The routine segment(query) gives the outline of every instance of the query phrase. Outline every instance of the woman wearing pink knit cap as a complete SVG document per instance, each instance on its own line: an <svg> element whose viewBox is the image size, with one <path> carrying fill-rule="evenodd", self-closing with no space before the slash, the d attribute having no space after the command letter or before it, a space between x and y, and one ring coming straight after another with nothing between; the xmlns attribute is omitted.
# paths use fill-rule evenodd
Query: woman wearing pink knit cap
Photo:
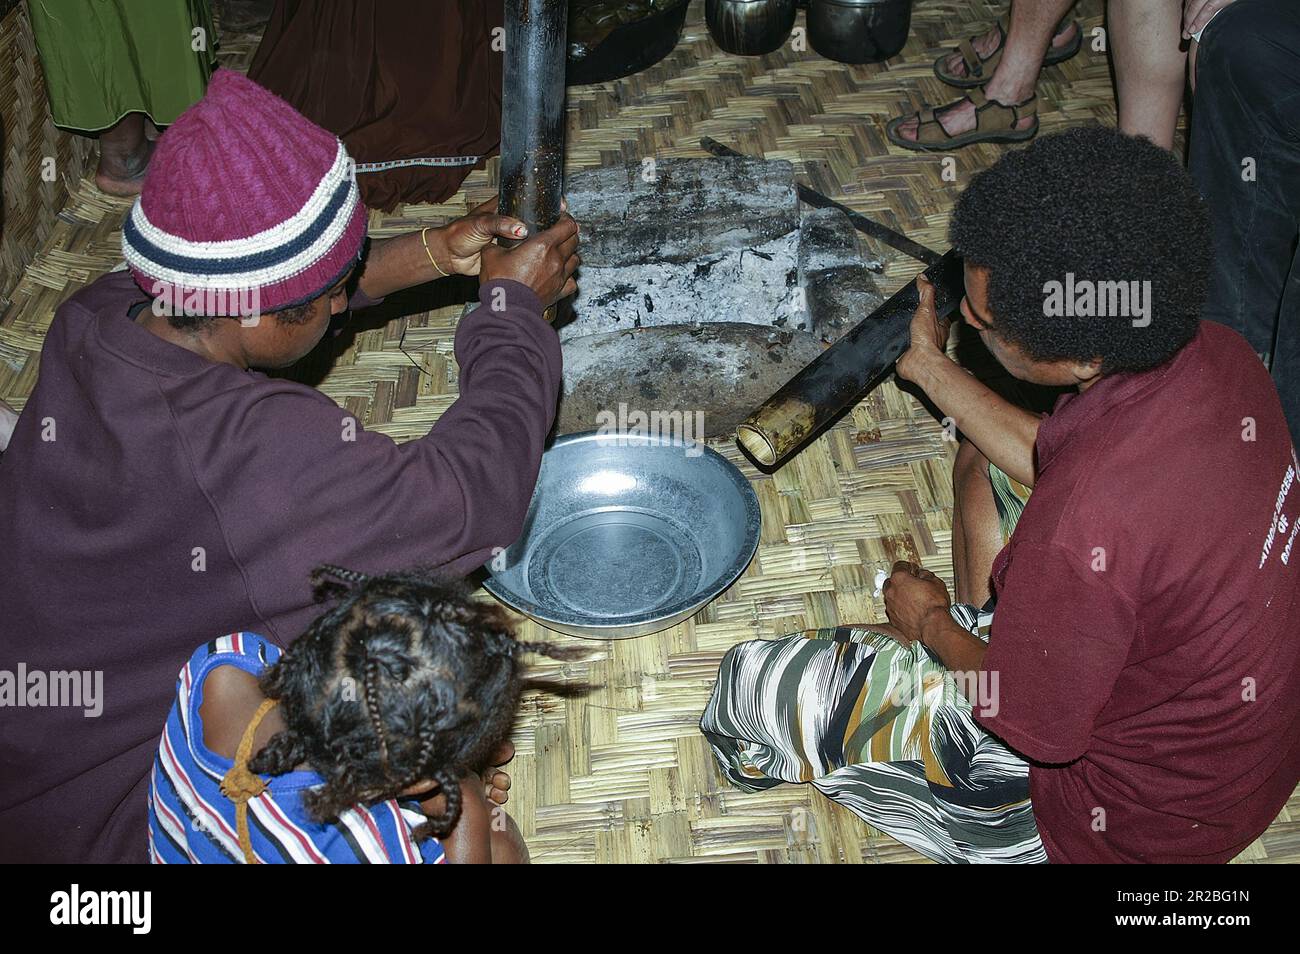
<svg viewBox="0 0 1300 954"><path fill-rule="evenodd" d="M545 307L575 291L578 232L571 218L507 251L492 239L525 237L523 223L481 209L442 228L367 244L365 214L343 145L276 97L237 73L217 71L204 98L178 118L157 143L140 197L122 228L127 271L109 273L62 304L46 337L39 377L0 467L0 525L8 530L0 561L6 604L0 619L0 670L89 671L102 675L102 694L82 705L10 709L0 739L0 844L5 861L144 861L150 767L178 673L196 645L225 632L254 631L285 648L316 614L309 571L324 561L375 574L420 564L463 576L515 539L521 530L559 394L561 359L557 333L541 318ZM333 315L448 274L479 275L481 306L461 320L455 338L460 396L425 437L402 444L370 431L317 390L250 370L291 365L320 342Z"/></svg>

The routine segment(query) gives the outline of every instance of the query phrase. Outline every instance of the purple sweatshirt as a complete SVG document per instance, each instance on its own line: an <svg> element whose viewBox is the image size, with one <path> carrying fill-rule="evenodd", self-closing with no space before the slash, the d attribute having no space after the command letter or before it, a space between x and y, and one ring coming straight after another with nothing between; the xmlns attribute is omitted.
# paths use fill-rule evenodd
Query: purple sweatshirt
<svg viewBox="0 0 1300 954"><path fill-rule="evenodd" d="M562 361L557 335L541 318L541 301L522 284L496 281L482 288L482 306L462 319L454 340L461 395L424 438L403 444L364 429L334 402L313 388L207 360L162 340L131 320L127 312L144 297L128 273L109 273L60 306L43 346L39 377L0 466L0 860L145 862L147 779L180 670L197 646L233 631L251 631L286 647L317 614L307 576L323 561L371 573L426 564L463 576L520 534L559 394ZM488 294L500 285L507 308L493 312ZM48 679L52 671L77 671L77 680ZM94 700L95 673L102 673L102 690ZM59 688L39 696L42 682Z"/></svg>

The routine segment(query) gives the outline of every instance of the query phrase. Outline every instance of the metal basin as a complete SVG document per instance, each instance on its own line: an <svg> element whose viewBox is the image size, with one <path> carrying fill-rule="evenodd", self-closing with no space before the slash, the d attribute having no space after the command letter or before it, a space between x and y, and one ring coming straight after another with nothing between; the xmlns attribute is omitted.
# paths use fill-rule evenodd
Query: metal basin
<svg viewBox="0 0 1300 954"><path fill-rule="evenodd" d="M589 433L559 437L544 454L538 484L519 540L490 563L485 588L501 602L550 629L577 636L611 639L652 634L684 621L729 587L744 571L756 551L760 527L759 506L752 487L735 466L710 448L673 439Z"/></svg>

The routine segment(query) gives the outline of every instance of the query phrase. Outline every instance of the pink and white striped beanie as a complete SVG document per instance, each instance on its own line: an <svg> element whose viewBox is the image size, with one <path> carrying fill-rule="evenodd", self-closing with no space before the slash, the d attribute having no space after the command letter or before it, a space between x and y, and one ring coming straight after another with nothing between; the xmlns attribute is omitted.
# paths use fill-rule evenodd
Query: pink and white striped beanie
<svg viewBox="0 0 1300 954"><path fill-rule="evenodd" d="M341 141L297 112L291 105L237 72L216 70L204 97L183 113L161 138L149 163L143 189L123 227L122 250L137 283L148 294L181 303L194 292L206 293L209 299L254 294L259 312L272 312L309 301L330 289L360 258L366 231L366 210L360 199L352 163ZM214 314L235 314L234 310L216 310Z"/></svg>

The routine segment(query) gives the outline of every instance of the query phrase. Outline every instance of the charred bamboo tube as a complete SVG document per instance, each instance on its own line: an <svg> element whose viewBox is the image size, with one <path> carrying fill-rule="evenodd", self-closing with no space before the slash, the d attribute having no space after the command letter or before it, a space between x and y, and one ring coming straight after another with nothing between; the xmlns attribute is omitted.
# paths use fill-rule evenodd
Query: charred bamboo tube
<svg viewBox="0 0 1300 954"><path fill-rule="evenodd" d="M565 143L565 77L567 61L566 37L568 14L568 0L505 0L504 64L502 102L499 212L521 219L533 235L554 225L561 213ZM546 320L555 320L555 305L547 309Z"/></svg>
<svg viewBox="0 0 1300 954"><path fill-rule="evenodd" d="M908 345L911 319L920 300L915 280L896 293L784 385L736 429L737 443L762 466L775 466L884 379ZM941 320L957 309L963 294L962 260L951 250L923 272L935 287L935 308Z"/></svg>

